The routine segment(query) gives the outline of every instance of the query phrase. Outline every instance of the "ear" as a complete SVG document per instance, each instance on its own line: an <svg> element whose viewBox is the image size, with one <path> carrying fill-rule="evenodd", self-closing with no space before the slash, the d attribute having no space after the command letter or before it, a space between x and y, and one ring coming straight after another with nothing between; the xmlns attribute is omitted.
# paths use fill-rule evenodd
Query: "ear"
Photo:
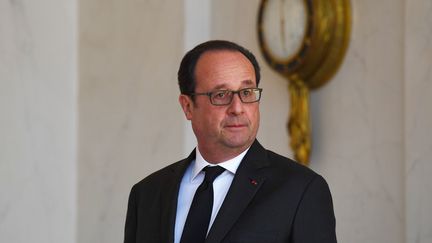
<svg viewBox="0 0 432 243"><path fill-rule="evenodd" d="M186 119L190 120L192 119L193 105L194 105L193 102L190 97L186 95L180 94L179 98L179 102L184 112Z"/></svg>

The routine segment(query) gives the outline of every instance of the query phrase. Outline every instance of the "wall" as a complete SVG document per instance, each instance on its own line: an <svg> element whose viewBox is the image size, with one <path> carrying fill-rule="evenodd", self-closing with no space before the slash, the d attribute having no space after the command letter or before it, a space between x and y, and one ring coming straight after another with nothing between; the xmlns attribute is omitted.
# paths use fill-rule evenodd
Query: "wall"
<svg viewBox="0 0 432 243"><path fill-rule="evenodd" d="M430 107L432 100L432 1L423 0L407 0L405 4L406 8L405 37L405 83L404 87L405 99L405 156L406 162L405 167L406 189L406 210L407 242L426 243L432 242L432 182L431 178L432 168L431 157L432 159L432 110Z"/></svg>
<svg viewBox="0 0 432 243"><path fill-rule="evenodd" d="M77 25L76 2L72 0L40 1L0 1L0 193L0 242L22 243L27 242L71 243L76 242L76 230L75 223L77 209L76 196L76 121L77 114L76 103L76 55L77 51L76 34Z"/></svg>
<svg viewBox="0 0 432 243"><path fill-rule="evenodd" d="M131 186L153 171L180 159L183 152L183 116L178 103L178 91L176 75L178 64L183 53L183 16L182 1L140 1L126 0L122 1L85 0L80 1L79 96L78 165L79 169L78 200L78 243L102 243L122 241L128 194Z"/></svg>

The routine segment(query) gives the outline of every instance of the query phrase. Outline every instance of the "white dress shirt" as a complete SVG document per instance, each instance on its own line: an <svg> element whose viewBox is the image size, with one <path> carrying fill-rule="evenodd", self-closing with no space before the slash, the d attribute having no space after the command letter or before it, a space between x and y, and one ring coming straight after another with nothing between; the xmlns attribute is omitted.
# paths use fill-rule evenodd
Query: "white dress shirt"
<svg viewBox="0 0 432 243"><path fill-rule="evenodd" d="M178 196L176 217L175 224L175 228L174 243L179 243L185 223L195 192L204 179L205 173L201 170L207 166L215 166L216 164L211 164L204 160L197 146L196 151L196 158L189 166L186 170L181 182ZM223 173L217 177L213 183L214 199L211 218L208 231L211 227L226 195L239 165L248 150L248 149L236 157L227 161L217 164L225 169Z"/></svg>

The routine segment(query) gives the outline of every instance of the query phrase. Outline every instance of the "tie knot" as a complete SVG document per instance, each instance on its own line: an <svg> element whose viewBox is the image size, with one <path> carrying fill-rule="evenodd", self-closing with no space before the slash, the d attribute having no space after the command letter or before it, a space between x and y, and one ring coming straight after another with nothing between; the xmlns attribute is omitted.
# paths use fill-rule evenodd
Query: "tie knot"
<svg viewBox="0 0 432 243"><path fill-rule="evenodd" d="M204 181L208 182L209 183L213 183L213 182L215 179L217 177L226 170L223 167L219 166L208 166L203 169L205 172L205 177Z"/></svg>

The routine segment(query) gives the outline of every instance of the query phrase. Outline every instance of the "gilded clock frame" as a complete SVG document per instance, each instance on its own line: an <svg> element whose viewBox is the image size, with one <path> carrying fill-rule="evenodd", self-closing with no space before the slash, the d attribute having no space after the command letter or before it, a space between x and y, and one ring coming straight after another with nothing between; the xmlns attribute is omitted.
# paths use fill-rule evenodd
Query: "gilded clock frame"
<svg viewBox="0 0 432 243"><path fill-rule="evenodd" d="M328 82L337 71L342 62L348 46L351 29L351 10L349 0L304 0L307 12L307 24L304 38L301 46L296 54L288 59L281 59L274 56L265 42L262 23L264 11L269 0L262 0L259 7L257 28L259 45L265 59L271 67L286 77L291 80L301 80L306 83L309 89L316 89Z"/></svg>

